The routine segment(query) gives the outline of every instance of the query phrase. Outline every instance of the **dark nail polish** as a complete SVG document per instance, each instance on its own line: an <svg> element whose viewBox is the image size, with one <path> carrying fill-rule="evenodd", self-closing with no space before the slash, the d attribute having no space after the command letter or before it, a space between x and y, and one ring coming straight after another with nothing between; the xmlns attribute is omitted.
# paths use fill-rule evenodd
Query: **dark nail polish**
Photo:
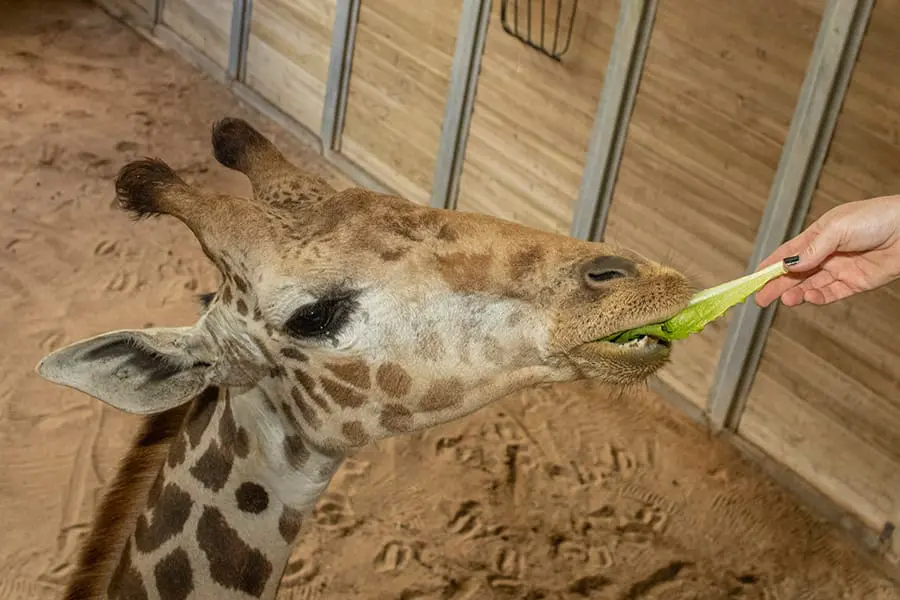
<svg viewBox="0 0 900 600"><path fill-rule="evenodd" d="M800 257L801 256L798 255L794 256L788 257L783 260L783 261L786 266L790 266L798 264L800 261Z"/></svg>

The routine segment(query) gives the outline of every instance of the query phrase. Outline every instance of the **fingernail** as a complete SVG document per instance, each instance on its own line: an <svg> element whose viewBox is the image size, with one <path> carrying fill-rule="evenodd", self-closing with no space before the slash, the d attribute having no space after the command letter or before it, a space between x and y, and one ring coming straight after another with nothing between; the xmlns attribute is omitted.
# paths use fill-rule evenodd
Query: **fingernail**
<svg viewBox="0 0 900 600"><path fill-rule="evenodd" d="M783 260L783 263L787 266L792 266L797 264L800 262L800 258L799 254L794 256L788 257Z"/></svg>

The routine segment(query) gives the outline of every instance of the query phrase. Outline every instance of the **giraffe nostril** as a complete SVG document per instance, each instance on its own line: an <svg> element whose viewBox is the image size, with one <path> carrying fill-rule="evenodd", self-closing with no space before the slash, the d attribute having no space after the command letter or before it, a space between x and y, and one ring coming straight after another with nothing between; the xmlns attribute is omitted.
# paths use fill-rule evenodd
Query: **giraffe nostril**
<svg viewBox="0 0 900 600"><path fill-rule="evenodd" d="M613 256L603 256L592 259L584 264L582 271L582 275L585 282L589 287L597 287L613 280L621 278L632 277L637 274L637 265L632 261L623 257Z"/></svg>
<svg viewBox="0 0 900 600"><path fill-rule="evenodd" d="M617 270L598 270L594 271L589 271L586 276L592 282L598 283L608 281L610 280L627 276L624 272Z"/></svg>

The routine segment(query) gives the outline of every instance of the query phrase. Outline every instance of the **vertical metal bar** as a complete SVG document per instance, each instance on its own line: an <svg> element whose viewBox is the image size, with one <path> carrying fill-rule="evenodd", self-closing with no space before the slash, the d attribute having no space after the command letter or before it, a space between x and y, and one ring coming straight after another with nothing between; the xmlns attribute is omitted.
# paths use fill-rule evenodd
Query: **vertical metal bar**
<svg viewBox="0 0 900 600"><path fill-rule="evenodd" d="M156 0L154 4L153 23L154 26L162 23L163 18L163 14L165 6L165 0Z"/></svg>
<svg viewBox="0 0 900 600"><path fill-rule="evenodd" d="M871 13L874 0L829 0L824 13L788 135L774 179L748 268L748 273L780 245L801 231L815 190ZM757 370L767 336L774 316L775 304L763 310L751 300L737 308L731 322L708 399L707 408L713 428L736 430L744 410L749 389Z"/></svg>
<svg viewBox="0 0 900 600"><path fill-rule="evenodd" d="M516 36L518 36L519 32L519 24L518 26L519 21L518 0L514 0L515 2L514 8L515 30Z"/></svg>
<svg viewBox="0 0 900 600"><path fill-rule="evenodd" d="M561 22L561 17L563 0L558 0L557 4L556 17L556 29L555 33L553 46L552 55L556 56L557 52L558 45L559 29ZM572 19L570 19L570 29L572 26Z"/></svg>
<svg viewBox="0 0 900 600"><path fill-rule="evenodd" d="M527 4L527 19L528 41L529 43L533 43L532 40L532 0L526 0Z"/></svg>
<svg viewBox="0 0 900 600"><path fill-rule="evenodd" d="M492 4L492 0L464 0L452 66L450 83L435 169L430 205L437 208L455 209L459 190L459 180L462 172L465 150L475 99L477 85L487 34Z"/></svg>
<svg viewBox="0 0 900 600"><path fill-rule="evenodd" d="M359 17L360 0L337 0L328 74L325 93L321 129L323 148L327 151L339 151L347 105L357 25Z"/></svg>
<svg viewBox="0 0 900 600"><path fill-rule="evenodd" d="M541 30L540 43L542 47L544 47L545 41L545 35L546 13L546 0L541 0L541 19L540 24ZM561 5L562 0L559 0Z"/></svg>
<svg viewBox="0 0 900 600"><path fill-rule="evenodd" d="M620 164L621 158L650 40L658 2L654 0L630 0L621 2L619 17L611 50L602 91L586 156L584 170L569 235L579 239L598 241L602 240Z"/></svg>
<svg viewBox="0 0 900 600"><path fill-rule="evenodd" d="M246 72L246 58L250 32L252 8L252 0L233 0L233 7L230 36L227 75L230 80L244 81Z"/></svg>

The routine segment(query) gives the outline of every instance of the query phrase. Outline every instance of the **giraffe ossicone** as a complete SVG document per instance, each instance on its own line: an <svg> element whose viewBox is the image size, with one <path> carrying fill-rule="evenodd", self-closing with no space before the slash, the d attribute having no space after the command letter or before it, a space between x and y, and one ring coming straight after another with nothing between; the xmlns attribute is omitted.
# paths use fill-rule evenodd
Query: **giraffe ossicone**
<svg viewBox="0 0 900 600"><path fill-rule="evenodd" d="M273 598L303 521L348 453L374 441L459 419L513 392L535 385L593 377L617 386L641 382L667 362L670 348L653 342L630 348L596 340L615 332L666 319L688 304L691 289L681 273L613 245L581 241L481 215L427 208L401 198L356 188L337 191L321 179L308 177L289 162L271 142L245 121L227 118L213 125L212 148L217 161L248 176L254 193L248 198L207 192L190 185L162 160L134 160L120 170L115 187L119 206L138 217L170 215L188 227L222 275L218 291L203 297L204 309L194 325L114 331L74 343L47 355L36 368L45 379L83 392L124 411L147 416L144 427L120 465L88 536L66 598Z"/></svg>

